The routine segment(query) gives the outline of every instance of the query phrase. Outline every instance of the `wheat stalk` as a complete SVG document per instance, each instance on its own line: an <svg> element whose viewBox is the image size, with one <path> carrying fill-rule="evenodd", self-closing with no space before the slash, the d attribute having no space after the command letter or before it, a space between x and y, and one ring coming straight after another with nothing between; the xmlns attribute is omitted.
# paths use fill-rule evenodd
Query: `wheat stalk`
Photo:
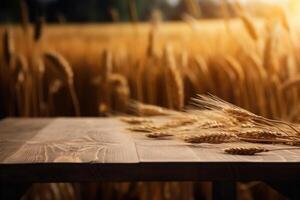
<svg viewBox="0 0 300 200"><path fill-rule="evenodd" d="M229 10L228 11L229 7L230 9L229 4L227 0L222 0L220 10L221 8L221 12L224 19L224 22L227 34L230 36L232 35L230 28L229 17L230 19Z"/></svg>
<svg viewBox="0 0 300 200"><path fill-rule="evenodd" d="M29 69L28 62L27 58L23 55L22 54L18 54L14 56L14 61L12 65L12 68L10 69L11 75L15 80L12 81L13 88L14 87L16 87L17 93L18 109L20 113L21 116L27 116L27 118L30 114L31 105L30 104L30 99L31 89L29 84L28 86L28 81Z"/></svg>
<svg viewBox="0 0 300 200"><path fill-rule="evenodd" d="M138 20L138 16L136 4L135 0L127 0L128 6L128 13L131 21L133 22L137 22Z"/></svg>
<svg viewBox="0 0 300 200"><path fill-rule="evenodd" d="M15 55L14 39L13 41L12 33L10 28L7 28L4 30L2 42L3 46L3 54L5 63L9 66L11 62L12 56L14 53Z"/></svg>
<svg viewBox="0 0 300 200"><path fill-rule="evenodd" d="M216 92L216 89L214 81L210 71L211 71L208 66L205 60L205 59L200 56L198 56L194 58L196 63L197 68L198 67L202 74L205 82L209 90L212 93Z"/></svg>
<svg viewBox="0 0 300 200"><path fill-rule="evenodd" d="M167 92L168 102L169 108L178 110L182 110L184 106L184 88L182 79L178 70L177 69L176 64L171 47L167 46L165 49L166 69L166 74Z"/></svg>
<svg viewBox="0 0 300 200"><path fill-rule="evenodd" d="M34 41L39 42L41 39L43 33L43 29L45 21L44 17L40 17L35 21L34 32Z"/></svg>
<svg viewBox="0 0 300 200"><path fill-rule="evenodd" d="M280 21L282 25L285 29L286 31L290 33L291 32L291 28L288 15L286 10L283 8L281 7L279 8L280 12Z"/></svg>
<svg viewBox="0 0 300 200"><path fill-rule="evenodd" d="M36 69L37 81L36 79L37 89L38 103L40 115L44 116L46 113L46 105L44 101L44 87L43 89L44 84L44 80L46 67L44 62L42 58L40 57L36 57L34 60L35 63L34 64Z"/></svg>
<svg viewBox="0 0 300 200"><path fill-rule="evenodd" d="M25 34L28 34L29 28L29 19L28 8L27 4L25 0L20 0L20 10L21 22L23 30Z"/></svg>
<svg viewBox="0 0 300 200"><path fill-rule="evenodd" d="M112 54L109 50L105 49L102 53L101 58L102 63L101 64L101 68L100 77L101 81L99 83L99 97L98 95L99 101L99 111L100 115L107 115L111 110L111 84L109 79L112 74L113 67L112 58Z"/></svg>

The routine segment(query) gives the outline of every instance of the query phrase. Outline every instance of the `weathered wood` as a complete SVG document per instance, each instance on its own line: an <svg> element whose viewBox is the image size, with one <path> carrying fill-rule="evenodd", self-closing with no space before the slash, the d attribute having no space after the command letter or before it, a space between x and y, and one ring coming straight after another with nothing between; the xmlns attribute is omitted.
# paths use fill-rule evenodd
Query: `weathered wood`
<svg viewBox="0 0 300 200"><path fill-rule="evenodd" d="M54 182L65 181L99 181L103 180L112 181L168 181L175 180L179 181L218 180L300 180L300 149L272 151L255 156L240 156L224 154L221 150L231 144L217 144L188 145L176 140L157 140L146 138L142 134L132 133L126 130L127 125L116 118L57 118L53 119L7 119L0 122L0 181ZM282 146L269 145L268 148L277 148Z"/></svg>
<svg viewBox="0 0 300 200"><path fill-rule="evenodd" d="M105 119L93 119L89 118L81 119L72 119L63 118L59 119L54 119L45 126L40 125L40 130L36 131L36 129L32 130L31 126L38 127L40 120L27 120L26 123L21 119L9 120L3 122L6 129L1 131L0 142L3 144L0 151L1 156L8 153L9 156L3 156L0 162L9 164L16 163L54 163L58 162L77 163L137 163L138 159L135 146L132 139L129 134L122 134L122 123L117 120ZM15 129L13 122L19 123L20 121L24 124L24 128ZM8 128L9 123L14 130L13 131ZM26 135L22 133L28 129L30 129ZM11 150L14 146L14 151Z"/></svg>

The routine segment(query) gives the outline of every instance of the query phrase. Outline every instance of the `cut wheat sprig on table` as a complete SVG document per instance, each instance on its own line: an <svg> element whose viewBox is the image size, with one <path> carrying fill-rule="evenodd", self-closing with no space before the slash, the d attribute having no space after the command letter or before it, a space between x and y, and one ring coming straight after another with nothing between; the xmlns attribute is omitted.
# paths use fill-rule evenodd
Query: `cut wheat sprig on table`
<svg viewBox="0 0 300 200"><path fill-rule="evenodd" d="M261 147L231 147L224 149L224 153L225 152L229 154L236 155L253 155L264 152L268 152L269 150L265 148Z"/></svg>
<svg viewBox="0 0 300 200"><path fill-rule="evenodd" d="M238 142L257 143L285 144L288 145L297 145L300 140L300 138L296 131L298 126L290 123L289 126L283 126L284 122L278 121L273 122L273 121L250 112L237 106L231 104L212 95L199 95L197 99L193 99L192 104L196 107L191 110L184 112L177 112L176 115L168 115L163 117L164 122L157 123L154 119L151 123L143 122L143 118L129 117L128 120L134 121L138 119L141 120L141 124L128 127L129 130L140 132L145 132L145 136L154 139L176 139L187 143L194 144L209 143L214 144ZM251 147L236 147L224 151L231 154L244 155L254 155L257 153L263 152L261 148Z"/></svg>
<svg viewBox="0 0 300 200"><path fill-rule="evenodd" d="M234 147L229 147L224 149L224 152L229 154L236 155L254 155L259 153L275 151L292 150L300 150L300 148L299 147L295 147L283 148L285 147L277 148L266 148L262 146L236 146Z"/></svg>
<svg viewBox="0 0 300 200"><path fill-rule="evenodd" d="M186 135L182 136L182 138L185 142L192 143L214 143L218 144L219 143L232 142L237 140L237 137L233 134L225 132L217 132L213 133L201 133L196 135L190 134L192 135Z"/></svg>

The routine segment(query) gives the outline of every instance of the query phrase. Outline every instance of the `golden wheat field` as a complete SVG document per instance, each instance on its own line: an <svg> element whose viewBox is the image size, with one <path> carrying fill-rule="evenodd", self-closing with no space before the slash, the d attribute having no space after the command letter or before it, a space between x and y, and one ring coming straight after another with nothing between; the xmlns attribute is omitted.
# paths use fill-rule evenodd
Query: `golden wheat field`
<svg viewBox="0 0 300 200"><path fill-rule="evenodd" d="M2 42L1 57L1 91L4 103L8 107L2 109L6 115L14 116L45 116L72 115L91 116L104 115L111 113L126 112L127 105L132 99L149 104L154 104L173 109L182 110L188 103L190 98L197 94L212 94L262 116L279 119L297 121L300 109L298 104L299 88L299 34L295 26L290 26L286 18L276 21L264 21L247 18L224 21L220 20L210 21L190 21L179 23L173 23L102 25L66 25L43 25L40 36L36 36L34 27L30 26L26 29L17 26L1 27Z"/></svg>
<svg viewBox="0 0 300 200"><path fill-rule="evenodd" d="M63 24L57 25L45 23L42 19L34 24L10 25L0 27L1 42L0 59L0 105L1 117L14 116L25 117L84 116L138 115L145 116L164 114L165 110L176 113L189 109L192 96L200 103L216 110L218 102L213 102L205 96L196 96L203 94L210 94L254 113L251 117L262 116L258 118L266 124L278 120L287 124L283 129L290 133L294 128L288 123L296 123L300 121L300 36L298 23L284 13L277 17L262 19L253 18L244 11L240 11L239 17L232 19L228 18L213 20L196 20L186 15L183 22L166 22L155 20L145 23L83 24ZM98 184L94 183L84 184L74 183L44 184L35 184L24 199L81 199L95 199L100 190L103 199L133 199L137 196L141 199L182 199L192 199L193 189L204 195L203 199L209 199L210 183L179 183L175 182L159 183L114 183ZM218 133L209 137L188 135L182 138L185 142L194 143L242 138L242 136ZM255 191L258 196L262 183L253 182L249 184L243 183L239 184L239 199L256 199L250 191ZM266 150L258 148L231 148L224 151L233 154L255 154ZM169 132L151 128L147 136L153 138L168 136ZM276 134L273 130L253 133L247 132L252 137L262 137L267 138ZM270 189L267 194L259 194L266 199L283 199ZM208 126L219 127L218 121L212 121ZM280 137L292 138L297 137L289 135ZM193 121L194 117L187 119Z"/></svg>

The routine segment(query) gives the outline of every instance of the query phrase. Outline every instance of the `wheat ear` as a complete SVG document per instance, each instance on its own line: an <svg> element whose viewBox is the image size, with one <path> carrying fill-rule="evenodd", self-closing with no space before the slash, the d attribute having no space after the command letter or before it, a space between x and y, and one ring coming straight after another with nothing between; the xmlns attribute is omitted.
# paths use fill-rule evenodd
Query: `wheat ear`
<svg viewBox="0 0 300 200"><path fill-rule="evenodd" d="M256 28L256 27L253 21L250 16L251 15L249 15L244 12L240 15L240 18L242 21L247 31L253 40L257 41L259 38Z"/></svg>
<svg viewBox="0 0 300 200"><path fill-rule="evenodd" d="M156 131L148 133L144 134L147 136L145 137L154 138L161 138L173 136L173 134L167 131Z"/></svg>
<svg viewBox="0 0 300 200"><path fill-rule="evenodd" d="M225 152L229 154L238 155L255 155L255 154L269 151L269 150L262 147L232 147L224 149L224 153Z"/></svg>
<svg viewBox="0 0 300 200"><path fill-rule="evenodd" d="M258 115L227 102L217 97L210 95L211 96L202 95L198 95L198 98L193 98L193 105L197 106L201 108L205 108L211 110L221 111L229 116L230 116L241 122L250 121L261 123L269 125L274 126L281 131L283 130L278 126L276 125L279 124L286 125L298 134L300 134L298 130L289 123L287 122L276 120L268 119Z"/></svg>
<svg viewBox="0 0 300 200"><path fill-rule="evenodd" d="M214 133L205 133L194 135L187 135L183 136L183 140L186 142L191 143L218 143L231 142L237 139L237 137L233 134L225 132L218 132Z"/></svg>
<svg viewBox="0 0 300 200"><path fill-rule="evenodd" d="M283 132L268 130L264 129L264 130L251 129L253 130L240 131L242 132L237 133L237 136L253 138L254 139L271 139L278 138L288 137L287 134L283 133Z"/></svg>
<svg viewBox="0 0 300 200"><path fill-rule="evenodd" d="M80 116L80 107L78 99L74 86L74 76L73 71L68 61L61 55L56 52L52 51L49 51L44 53L44 58L48 60L54 64L54 66L61 76L61 80L65 82L67 84L70 94L71 99L73 104L76 116Z"/></svg>
<svg viewBox="0 0 300 200"><path fill-rule="evenodd" d="M115 109L119 111L126 111L126 110L128 107L130 95L130 89L128 85L127 79L123 76L119 74L113 74L109 76L109 83L111 86L112 92L114 96L112 98L113 101L115 101Z"/></svg>
<svg viewBox="0 0 300 200"><path fill-rule="evenodd" d="M12 76L17 80L14 80L12 84L16 87L17 93L17 97L20 114L23 116L27 116L27 118L30 114L30 107L31 109L30 102L30 93L31 95L30 87L28 84L28 69L29 71L28 61L24 55L20 54L19 54L15 56L15 58L13 68L10 69L12 74Z"/></svg>

